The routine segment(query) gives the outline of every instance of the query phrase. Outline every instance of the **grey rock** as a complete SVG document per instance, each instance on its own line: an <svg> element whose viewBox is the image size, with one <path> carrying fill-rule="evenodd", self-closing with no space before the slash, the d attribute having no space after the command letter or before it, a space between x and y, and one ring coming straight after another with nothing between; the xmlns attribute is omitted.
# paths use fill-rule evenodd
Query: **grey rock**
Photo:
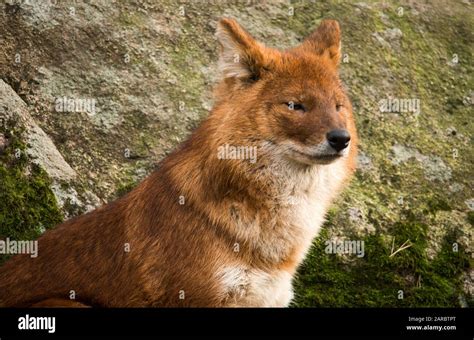
<svg viewBox="0 0 474 340"><path fill-rule="evenodd" d="M426 178L433 181L439 180L444 182L452 178L452 172L450 167L444 163L444 162L440 157L436 156L427 156L422 154L417 150L413 148L409 148L399 144L395 144L392 148L393 155L391 158L391 162L396 165L400 165L410 160L410 159L414 159L422 165Z"/></svg>
<svg viewBox="0 0 474 340"><path fill-rule="evenodd" d="M394 41L395 40L399 40L403 35L402 31L398 28L391 28L393 29L388 29L383 32L383 37L390 42Z"/></svg>
<svg viewBox="0 0 474 340"><path fill-rule="evenodd" d="M38 125L31 116L25 103L16 93L11 87L2 80L0 80L0 118L7 122L10 118L20 123L26 129L25 134L28 137L26 141L28 145L27 152L33 159L33 162L41 166L48 174L52 179L59 180L69 180L76 177L76 173L64 159L57 149L52 141Z"/></svg>
<svg viewBox="0 0 474 340"><path fill-rule="evenodd" d="M471 198L465 201L466 206L470 209L468 210L474 211L474 198Z"/></svg>
<svg viewBox="0 0 474 340"><path fill-rule="evenodd" d="M367 171L373 168L372 161L372 160L368 155L361 151L359 151L357 159L357 168L363 171Z"/></svg>

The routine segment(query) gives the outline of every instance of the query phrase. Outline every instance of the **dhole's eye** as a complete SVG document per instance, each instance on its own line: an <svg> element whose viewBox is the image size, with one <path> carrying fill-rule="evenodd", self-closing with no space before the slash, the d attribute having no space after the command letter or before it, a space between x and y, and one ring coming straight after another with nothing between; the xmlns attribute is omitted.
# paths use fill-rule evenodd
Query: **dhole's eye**
<svg viewBox="0 0 474 340"><path fill-rule="evenodd" d="M289 110L294 110L299 111L306 112L306 109L303 104L297 103L295 103L291 101L284 104L288 105L287 106Z"/></svg>
<svg viewBox="0 0 474 340"><path fill-rule="evenodd" d="M336 111L339 112L343 107L343 105L341 104L336 104Z"/></svg>

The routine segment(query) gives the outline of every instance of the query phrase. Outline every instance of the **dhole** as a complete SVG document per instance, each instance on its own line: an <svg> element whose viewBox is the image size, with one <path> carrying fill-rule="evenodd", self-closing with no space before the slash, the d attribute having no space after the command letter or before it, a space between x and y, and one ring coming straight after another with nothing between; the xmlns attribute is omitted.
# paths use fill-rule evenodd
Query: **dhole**
<svg viewBox="0 0 474 340"><path fill-rule="evenodd" d="M234 20L225 18L218 23L217 37L221 47L219 63L223 76L215 91L215 105L209 116L179 148L161 162L155 171L127 195L90 213L69 220L38 238L38 258L17 254L0 269L0 306L92 306L115 307L150 306L156 307L179 306L287 306L292 298L292 278L323 223L326 209L355 169L357 136L350 102L337 75L340 56L340 30L337 21L326 20L299 46L285 50L272 49L256 41ZM253 161L234 151L243 147L257 151ZM218 155L223 146L227 147L227 153Z"/></svg>

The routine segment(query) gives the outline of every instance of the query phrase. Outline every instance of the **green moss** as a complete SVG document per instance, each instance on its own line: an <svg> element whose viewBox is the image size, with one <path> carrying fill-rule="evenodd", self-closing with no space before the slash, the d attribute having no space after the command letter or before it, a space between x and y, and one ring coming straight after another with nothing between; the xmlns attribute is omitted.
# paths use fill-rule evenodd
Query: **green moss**
<svg viewBox="0 0 474 340"><path fill-rule="evenodd" d="M144 21L143 16L144 15L139 12L129 11L121 11L119 17L118 16L118 21L123 27L138 26L142 25Z"/></svg>
<svg viewBox="0 0 474 340"><path fill-rule="evenodd" d="M131 180L130 180L126 182L121 182L117 187L117 189L114 195L115 198L118 198L126 194L136 187L137 183L135 181Z"/></svg>
<svg viewBox="0 0 474 340"><path fill-rule="evenodd" d="M433 195L433 197L427 201L427 204L431 211L448 211L452 210L452 209L447 201L439 196L440 195Z"/></svg>
<svg viewBox="0 0 474 340"><path fill-rule="evenodd" d="M428 226L412 221L405 223L396 223L388 236L378 233L362 238L365 246L365 255L362 259L354 257L354 261L349 265L337 255L325 253L326 242L329 238L330 222L325 226L301 268L295 281L295 297L292 306L305 307L313 306L320 307L449 307L458 306L458 298L462 291L461 273L469 266L469 257L462 248L452 250L456 239L454 234L447 235L443 242L443 248L432 261L426 256ZM407 239L412 246L391 256ZM403 299L399 294L403 291ZM392 239L394 247L392 251Z"/></svg>
<svg viewBox="0 0 474 340"><path fill-rule="evenodd" d="M467 215L467 219L469 223L473 226L474 226L474 211L469 211Z"/></svg>
<svg viewBox="0 0 474 340"><path fill-rule="evenodd" d="M0 237L18 240L25 240L36 239L47 229L52 228L63 220L62 214L57 204L55 197L50 188L51 182L47 174L38 165L31 163L25 151L27 146L21 142L21 134L18 130L2 128L1 132L8 138L9 144L0 154ZM8 256L0 255L0 263L6 260Z"/></svg>

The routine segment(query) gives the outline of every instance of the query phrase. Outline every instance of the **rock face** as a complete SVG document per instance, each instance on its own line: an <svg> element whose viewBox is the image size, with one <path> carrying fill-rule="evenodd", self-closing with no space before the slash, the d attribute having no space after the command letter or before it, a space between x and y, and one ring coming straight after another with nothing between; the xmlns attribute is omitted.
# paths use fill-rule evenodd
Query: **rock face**
<svg viewBox="0 0 474 340"><path fill-rule="evenodd" d="M76 172L72 169L59 152L50 138L38 125L28 112L27 106L12 88L0 79L0 120L5 122L12 120L19 123L18 126L25 130L26 142L28 146L27 151L33 162L41 166L52 179L68 181L73 179L77 176Z"/></svg>
<svg viewBox="0 0 474 340"><path fill-rule="evenodd" d="M79 195L74 188L76 186L80 187L78 176L76 172L64 159L51 139L36 122L31 115L26 104L11 87L2 80L0 80L0 121L3 128L8 130L13 123L16 131L21 131L22 140L25 145L25 149L18 148L13 150L16 158L20 158L22 152L24 151L30 163L38 165L41 169L45 171L51 182L50 188L63 211L66 217L73 215L70 210L75 207L77 211L89 211L99 206L101 202L97 196L88 190L83 191L82 195ZM3 146L7 146L7 140L2 133ZM66 194L65 190L70 193Z"/></svg>
<svg viewBox="0 0 474 340"><path fill-rule="evenodd" d="M8 1L0 3L1 38L0 71L0 237L33 238L62 219L81 214L121 195L146 176L163 157L186 137L212 107L212 86L219 77L216 68L218 48L214 35L217 20L224 15L234 17L257 38L268 45L283 48L296 44L324 18L339 19L343 33L341 75L352 99L361 141L358 174L328 216L327 224L301 269L296 284L296 306L472 306L473 199L472 189L474 155L472 145L473 66L470 60L473 52L474 10L470 2L428 3L421 1L399 2L374 1L352 4L348 2L214 2L210 5L203 2L158 3L145 0L125 2L99 1L66 4L56 1ZM332 240L364 241L365 257L325 253L325 242ZM394 254L407 240L409 247Z"/></svg>

